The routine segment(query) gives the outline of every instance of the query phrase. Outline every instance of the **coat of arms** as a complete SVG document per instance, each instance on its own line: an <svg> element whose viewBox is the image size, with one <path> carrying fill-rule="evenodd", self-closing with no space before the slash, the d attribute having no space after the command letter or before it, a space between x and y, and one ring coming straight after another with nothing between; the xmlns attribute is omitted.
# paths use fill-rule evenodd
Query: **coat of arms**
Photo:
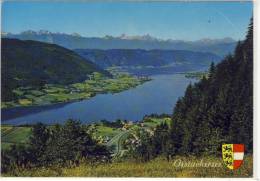
<svg viewBox="0 0 260 181"><path fill-rule="evenodd" d="M228 168L233 170L238 168L242 165L244 154L244 144L223 144L222 147L222 154L223 160L225 164Z"/></svg>

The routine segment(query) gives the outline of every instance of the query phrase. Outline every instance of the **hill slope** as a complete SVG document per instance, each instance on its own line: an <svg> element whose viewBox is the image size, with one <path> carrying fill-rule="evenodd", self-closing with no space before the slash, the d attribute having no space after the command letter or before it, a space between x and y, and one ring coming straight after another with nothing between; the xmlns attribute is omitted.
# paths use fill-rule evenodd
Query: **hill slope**
<svg viewBox="0 0 260 181"><path fill-rule="evenodd" d="M2 101L6 101L14 99L12 92L12 90L18 87L23 86L39 87L47 83L50 84L62 84L64 85L83 81L88 79L88 75L94 72L99 72L107 76L111 76L108 72L103 70L90 61L84 59L74 52L65 48L61 47L57 45L44 43L35 41L24 41L13 39L2 39Z"/></svg>
<svg viewBox="0 0 260 181"><path fill-rule="evenodd" d="M221 152L221 144L226 143L235 143L244 144L247 152L253 152L253 21L251 20L248 33L245 41L238 43L234 55L226 57L223 61L216 66L211 66L208 80L204 78L197 84L188 86L184 97L177 102L173 113L171 137L172 144L174 147L173 154L201 154L202 152L220 154Z"/></svg>

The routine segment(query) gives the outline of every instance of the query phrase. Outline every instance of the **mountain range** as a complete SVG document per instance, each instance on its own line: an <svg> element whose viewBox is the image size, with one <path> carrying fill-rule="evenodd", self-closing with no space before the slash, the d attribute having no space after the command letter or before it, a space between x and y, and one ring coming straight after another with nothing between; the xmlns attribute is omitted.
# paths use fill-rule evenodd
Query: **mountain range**
<svg viewBox="0 0 260 181"><path fill-rule="evenodd" d="M108 35L103 37L84 37L77 33L70 34L60 33L53 33L45 30L35 31L29 30L17 34L9 33L2 33L2 37L11 38L15 38L23 40L32 40L39 41L56 44L65 47L69 49L101 49L105 50L110 49L139 49L150 50L154 49L173 50L184 50L204 52L208 52L216 54L219 56L223 57L228 54L233 52L233 51L237 42L231 38L215 39L203 39L195 41L174 40L170 39L165 40L153 37L148 34L140 36L131 36L124 34L117 37Z"/></svg>

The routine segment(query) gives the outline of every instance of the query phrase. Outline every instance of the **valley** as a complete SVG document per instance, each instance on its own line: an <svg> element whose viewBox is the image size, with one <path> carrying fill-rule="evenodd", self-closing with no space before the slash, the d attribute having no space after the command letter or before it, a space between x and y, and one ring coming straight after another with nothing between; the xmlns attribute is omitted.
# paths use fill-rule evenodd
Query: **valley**
<svg viewBox="0 0 260 181"><path fill-rule="evenodd" d="M1 5L1 95L1 177L134 177L178 177L192 178L196 177L253 178L255 165L254 108L254 36L254 2L222 2L156 1L152 2L120 1L49 1L33 2L26 0L22 2L14 1L4 1Z"/></svg>

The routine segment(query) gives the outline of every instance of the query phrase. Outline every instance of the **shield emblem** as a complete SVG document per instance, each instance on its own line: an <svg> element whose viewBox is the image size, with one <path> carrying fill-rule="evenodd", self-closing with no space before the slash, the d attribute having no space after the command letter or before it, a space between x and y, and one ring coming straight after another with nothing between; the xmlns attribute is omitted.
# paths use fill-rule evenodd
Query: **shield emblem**
<svg viewBox="0 0 260 181"><path fill-rule="evenodd" d="M244 144L223 144L222 147L222 157L225 164L228 168L234 170L234 169L238 169L242 164L243 163L244 151Z"/></svg>

